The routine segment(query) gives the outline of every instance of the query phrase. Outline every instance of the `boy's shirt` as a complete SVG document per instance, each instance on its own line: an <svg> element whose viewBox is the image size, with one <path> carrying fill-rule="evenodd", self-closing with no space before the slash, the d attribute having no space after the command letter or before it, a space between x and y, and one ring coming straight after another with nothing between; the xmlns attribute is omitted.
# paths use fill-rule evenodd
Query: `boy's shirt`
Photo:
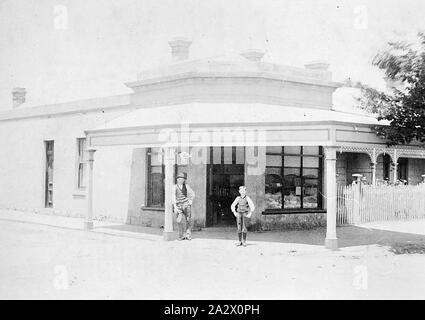
<svg viewBox="0 0 425 320"><path fill-rule="evenodd" d="M244 198L247 200L250 211L251 212L253 212L255 210L255 206L253 202L250 197L246 195ZM240 196L238 196L234 201L231 206L232 213L236 211L236 206L239 202L240 199L244 199Z"/></svg>

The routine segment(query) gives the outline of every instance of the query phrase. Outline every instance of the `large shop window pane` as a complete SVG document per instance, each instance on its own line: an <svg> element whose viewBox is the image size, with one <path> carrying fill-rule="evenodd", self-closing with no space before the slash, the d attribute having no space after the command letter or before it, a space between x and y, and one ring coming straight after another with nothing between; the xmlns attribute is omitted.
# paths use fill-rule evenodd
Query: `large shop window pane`
<svg viewBox="0 0 425 320"><path fill-rule="evenodd" d="M303 208L317 208L318 206L318 179L305 179L303 189L304 189L303 200Z"/></svg>
<svg viewBox="0 0 425 320"><path fill-rule="evenodd" d="M317 179L319 176L319 170L317 169L311 169L303 168L303 177L306 178L312 178Z"/></svg>
<svg viewBox="0 0 425 320"><path fill-rule="evenodd" d="M318 168L319 166L319 157L303 157L303 167L309 167Z"/></svg>
<svg viewBox="0 0 425 320"><path fill-rule="evenodd" d="M265 193L266 209L282 209L282 179L280 175L280 168L266 168L266 173L265 182L266 184L265 189Z"/></svg>
<svg viewBox="0 0 425 320"><path fill-rule="evenodd" d="M280 155L266 155L266 166L270 166L281 167L282 165L282 156Z"/></svg>
<svg viewBox="0 0 425 320"><path fill-rule="evenodd" d="M302 187L300 173L300 168L284 168L284 185L283 189L284 201L284 208L290 209L301 208L301 203Z"/></svg>
<svg viewBox="0 0 425 320"><path fill-rule="evenodd" d="M301 147L299 146L288 146L284 147L284 153L287 154L300 154L301 152Z"/></svg>
<svg viewBox="0 0 425 320"><path fill-rule="evenodd" d="M301 157L295 156L284 156L284 166L287 167L301 167Z"/></svg>
<svg viewBox="0 0 425 320"><path fill-rule="evenodd" d="M321 186L320 184L322 172L320 170L321 157L320 152L320 147L313 146L309 147L292 146L290 147L283 147L283 156L279 152L280 147L267 147L266 164L267 164L266 173L266 207L269 209L283 208L284 209L304 209L319 208L321 204L320 198L321 196Z"/></svg>
<svg viewBox="0 0 425 320"><path fill-rule="evenodd" d="M278 146L267 146L266 149L266 153L275 154L281 154L282 152L282 147Z"/></svg>
<svg viewBox="0 0 425 320"><path fill-rule="evenodd" d="M317 146L306 146L304 147L303 148L303 154L308 155L319 155L319 147Z"/></svg>

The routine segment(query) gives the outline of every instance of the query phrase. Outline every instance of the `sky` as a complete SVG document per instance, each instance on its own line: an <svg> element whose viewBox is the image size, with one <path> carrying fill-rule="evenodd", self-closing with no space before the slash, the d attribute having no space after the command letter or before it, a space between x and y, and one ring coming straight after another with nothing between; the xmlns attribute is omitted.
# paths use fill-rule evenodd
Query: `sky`
<svg viewBox="0 0 425 320"><path fill-rule="evenodd" d="M15 87L25 87L27 91L27 102L31 105L42 105L132 92L123 83L136 80L136 74L148 68L171 62L170 49L167 42L174 37L185 37L191 39L190 58L203 58L211 56L233 54L249 48L258 48L265 51L264 61L301 67L310 60L328 60L335 81L341 81L349 77L355 81L360 81L383 89L382 73L371 65L372 58L379 51L385 49L388 41L401 40L413 40L417 32L425 29L425 0L202 0L0 0L0 112L12 108L11 90Z"/></svg>

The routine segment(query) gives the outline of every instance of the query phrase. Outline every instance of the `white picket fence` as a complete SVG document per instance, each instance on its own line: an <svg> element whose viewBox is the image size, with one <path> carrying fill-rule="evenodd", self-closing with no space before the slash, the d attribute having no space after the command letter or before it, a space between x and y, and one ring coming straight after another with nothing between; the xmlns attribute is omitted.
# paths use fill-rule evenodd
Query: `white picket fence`
<svg viewBox="0 0 425 320"><path fill-rule="evenodd" d="M377 221L425 219L425 183L417 185L388 185L376 186L360 184L345 186L339 185L337 189L337 224L340 225Z"/></svg>

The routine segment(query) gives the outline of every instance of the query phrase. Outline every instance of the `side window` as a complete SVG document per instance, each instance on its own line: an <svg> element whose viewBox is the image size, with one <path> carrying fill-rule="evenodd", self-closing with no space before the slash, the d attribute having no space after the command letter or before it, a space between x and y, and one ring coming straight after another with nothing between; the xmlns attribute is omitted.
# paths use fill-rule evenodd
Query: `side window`
<svg viewBox="0 0 425 320"><path fill-rule="evenodd" d="M78 138L77 141L77 149L76 170L76 176L77 174L76 181L77 189L80 190L85 190L86 188L86 139L84 138Z"/></svg>

